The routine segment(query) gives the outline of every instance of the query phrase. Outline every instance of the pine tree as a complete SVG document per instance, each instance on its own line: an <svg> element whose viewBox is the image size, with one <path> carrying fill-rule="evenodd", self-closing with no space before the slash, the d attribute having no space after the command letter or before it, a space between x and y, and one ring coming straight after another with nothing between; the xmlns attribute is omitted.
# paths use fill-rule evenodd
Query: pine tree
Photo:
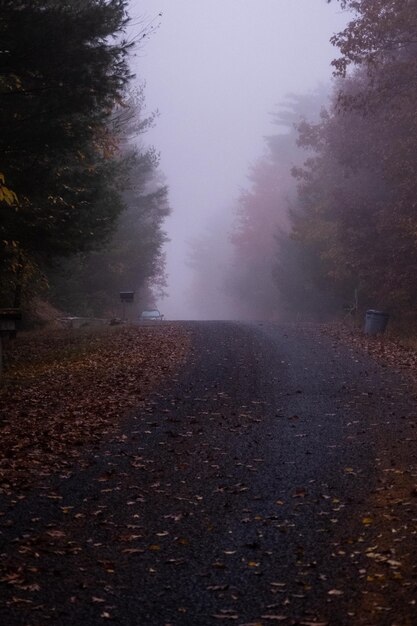
<svg viewBox="0 0 417 626"><path fill-rule="evenodd" d="M0 239L8 245L13 241L24 257L29 257L39 264L50 262L54 257L86 250L110 235L115 220L123 207L120 191L123 183L123 165L117 157L109 157L107 126L115 104L121 101L131 76L127 61L130 45L123 36L128 21L126 0L3 0L0 18L0 168L19 197L19 206L2 206Z"/></svg>

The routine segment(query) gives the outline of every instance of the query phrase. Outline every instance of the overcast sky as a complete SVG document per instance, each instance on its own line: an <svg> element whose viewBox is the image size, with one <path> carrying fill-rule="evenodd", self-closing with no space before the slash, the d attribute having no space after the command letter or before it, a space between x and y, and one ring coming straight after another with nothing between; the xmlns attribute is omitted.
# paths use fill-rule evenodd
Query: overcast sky
<svg viewBox="0 0 417 626"><path fill-rule="evenodd" d="M186 265L187 241L201 233L216 213L230 210L234 200L245 183L248 166L264 151L263 136L272 132L269 113L289 92L310 92L320 83L327 83L331 76L330 61L338 54L328 41L331 35L344 27L348 18L336 1L329 4L325 0L131 0L131 16L146 23L156 17L157 31L138 52L133 64L138 79L146 81L146 100L149 111L158 109L160 113L156 127L148 133L147 139L161 154L161 168L167 177L173 214L165 224L172 242L167 247L170 297L159 304L169 319L187 317L187 287L191 279L190 272Z"/></svg>

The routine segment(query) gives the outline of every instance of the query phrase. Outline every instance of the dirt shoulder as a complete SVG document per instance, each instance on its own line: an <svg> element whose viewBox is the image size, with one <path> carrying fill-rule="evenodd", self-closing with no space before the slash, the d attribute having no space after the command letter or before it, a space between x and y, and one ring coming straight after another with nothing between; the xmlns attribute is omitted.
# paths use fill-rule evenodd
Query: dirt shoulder
<svg viewBox="0 0 417 626"><path fill-rule="evenodd" d="M365 353L371 357L380 361L383 365L388 366L394 370L409 375L417 384L417 351L416 346L412 340L407 341L389 334L385 335L369 336L365 335L360 329L341 323L322 324L320 327L323 333L335 340L346 345L359 354Z"/></svg>
<svg viewBox="0 0 417 626"><path fill-rule="evenodd" d="M116 432L124 416L131 410L141 405L149 393L163 380L174 374L184 361L189 343L186 333L178 324L165 324L143 327L136 326L108 328L97 331L78 331L64 330L23 334L9 344L6 354L7 368L0 389L0 489L5 493L30 485L36 479L58 471L63 472L80 456L82 445L98 442L105 434Z"/></svg>

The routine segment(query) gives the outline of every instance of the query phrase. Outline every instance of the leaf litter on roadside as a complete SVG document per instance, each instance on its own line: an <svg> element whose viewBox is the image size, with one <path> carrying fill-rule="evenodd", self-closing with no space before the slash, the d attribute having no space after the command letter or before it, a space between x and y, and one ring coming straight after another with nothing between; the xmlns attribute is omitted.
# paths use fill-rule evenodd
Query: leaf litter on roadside
<svg viewBox="0 0 417 626"><path fill-rule="evenodd" d="M79 456L81 445L98 441L104 434L116 431L123 416L141 403L154 385L174 372L185 356L188 346L188 337L177 325L165 325L160 328L151 328L128 326L85 335L81 332L63 331L23 335L10 344L7 356L8 367L3 385L0 389L0 402L2 419L0 423L0 488L6 494L16 487L28 485L35 475L42 478L55 471L64 471Z"/></svg>

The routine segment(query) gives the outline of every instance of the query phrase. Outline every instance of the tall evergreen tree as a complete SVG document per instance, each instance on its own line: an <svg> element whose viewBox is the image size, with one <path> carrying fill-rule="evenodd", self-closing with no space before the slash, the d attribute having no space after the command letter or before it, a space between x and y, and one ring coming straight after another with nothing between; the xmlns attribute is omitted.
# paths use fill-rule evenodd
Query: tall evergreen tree
<svg viewBox="0 0 417 626"><path fill-rule="evenodd" d="M120 193L123 171L117 158L109 158L107 126L115 104L121 100L131 75L127 61L130 45L123 36L128 21L127 0L3 0L0 15L0 170L4 172L19 198L19 206L1 206L0 238L3 243L3 260L10 259L5 248L13 245L16 252L13 261L24 271L24 259L30 258L36 265L48 262L57 255L67 255L90 248L97 240L108 237L113 224L123 205Z"/></svg>
<svg viewBox="0 0 417 626"><path fill-rule="evenodd" d="M154 115L145 115L144 85L131 92L121 105L115 107L107 129L109 152L116 151L124 166L124 187L121 194L125 208L117 218L114 231L108 241L97 244L93 250L82 252L66 260L62 258L54 272L49 272L52 300L62 309L84 315L115 315L119 291L134 290L136 294L136 307L149 306L157 295L163 295L165 276L165 260L162 247L167 239L162 225L170 211L167 188L162 175L158 169L159 159L153 148L144 148L138 141L139 137L147 131L154 121Z"/></svg>

